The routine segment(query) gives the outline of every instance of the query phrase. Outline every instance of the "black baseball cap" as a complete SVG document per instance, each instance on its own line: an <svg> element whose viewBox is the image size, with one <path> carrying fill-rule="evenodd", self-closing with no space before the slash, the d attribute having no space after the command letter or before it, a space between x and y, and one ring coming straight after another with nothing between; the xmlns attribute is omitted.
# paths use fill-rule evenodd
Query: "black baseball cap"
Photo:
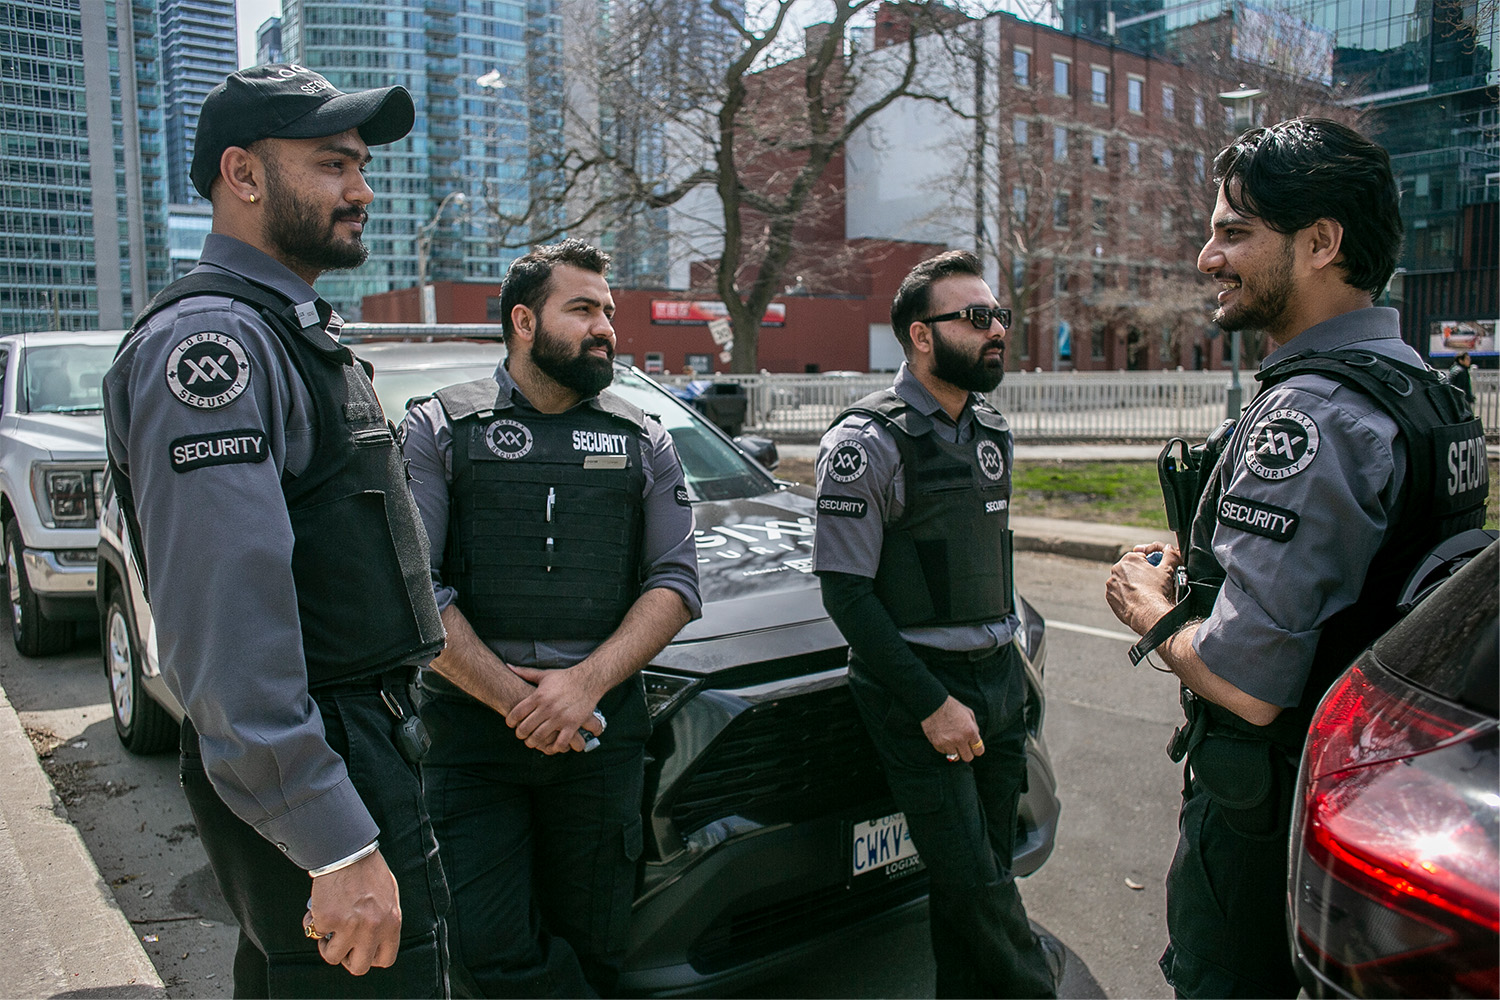
<svg viewBox="0 0 1500 1000"><path fill-rule="evenodd" d="M315 138L337 135L355 127L368 146L392 143L406 136L414 124L414 106L409 92L399 85L347 94L340 91L320 74L297 64L269 64L238 71L209 93L200 110L190 174L195 189L207 199L213 180L218 176L221 156L228 147L245 147L263 138Z"/></svg>

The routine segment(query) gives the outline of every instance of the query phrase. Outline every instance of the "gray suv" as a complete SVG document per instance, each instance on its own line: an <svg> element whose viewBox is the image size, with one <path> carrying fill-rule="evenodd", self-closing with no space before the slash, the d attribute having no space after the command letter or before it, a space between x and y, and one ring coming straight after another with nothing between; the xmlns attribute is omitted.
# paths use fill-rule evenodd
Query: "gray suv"
<svg viewBox="0 0 1500 1000"><path fill-rule="evenodd" d="M694 511L704 610L653 662L643 675L653 722L642 811L646 836L622 989L636 994L715 989L768 972L853 927L869 927L924 905L927 880L847 690L845 643L823 609L810 561L816 520L811 495L774 478L750 453L775 463L770 441L729 437L637 370L619 365L613 389L649 413L660 415L681 456ZM112 503L103 520L99 563L107 665L121 740L138 751L165 747L172 737L160 723L182 715L157 673L150 621ZM1023 625L1018 638L1028 680L1028 790L1020 803L1015 871L1026 876L1041 866L1053 849L1059 806L1043 736L1044 621L1028 603L1017 599ZM402 413L410 399L449 384L490 375L503 350L498 344L366 342L354 350L375 365L375 385L387 413Z"/></svg>

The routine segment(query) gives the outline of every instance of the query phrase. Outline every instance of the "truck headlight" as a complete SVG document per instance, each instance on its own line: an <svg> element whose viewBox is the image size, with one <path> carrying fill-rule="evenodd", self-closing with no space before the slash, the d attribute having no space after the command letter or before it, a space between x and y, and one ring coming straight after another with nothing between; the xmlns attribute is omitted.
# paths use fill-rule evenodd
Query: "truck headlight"
<svg viewBox="0 0 1500 1000"><path fill-rule="evenodd" d="M98 514L98 500L102 490L103 469L99 467L49 463L35 463L32 468L31 485L39 517L44 525L51 528L96 527Z"/></svg>

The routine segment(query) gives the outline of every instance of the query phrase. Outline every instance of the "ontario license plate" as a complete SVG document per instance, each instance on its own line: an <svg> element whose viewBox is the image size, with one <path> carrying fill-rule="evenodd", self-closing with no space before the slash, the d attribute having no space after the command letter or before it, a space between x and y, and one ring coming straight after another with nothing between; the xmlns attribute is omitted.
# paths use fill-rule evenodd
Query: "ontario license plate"
<svg viewBox="0 0 1500 1000"><path fill-rule="evenodd" d="M889 879L920 871L923 865L911 837L905 815L899 812L878 819L854 824L852 830L852 863L851 876L856 878L881 872Z"/></svg>

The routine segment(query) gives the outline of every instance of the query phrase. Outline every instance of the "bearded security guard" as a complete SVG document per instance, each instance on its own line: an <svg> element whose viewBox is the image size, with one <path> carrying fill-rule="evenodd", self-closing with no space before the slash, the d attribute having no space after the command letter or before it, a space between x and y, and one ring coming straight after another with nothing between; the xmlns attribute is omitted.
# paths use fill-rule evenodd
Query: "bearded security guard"
<svg viewBox="0 0 1500 1000"><path fill-rule="evenodd" d="M190 177L214 210L200 266L148 305L103 382L110 468L150 594L164 679L187 712L182 731L182 782L204 847L241 932L233 971L235 996L446 996L445 885L420 793L420 737L408 691L416 667L442 647L443 631L427 580L425 536L406 485L401 456L364 367L334 338L341 321L310 285L324 269L357 266L367 254L359 236L373 195L363 176L371 145L395 142L414 124L412 98L399 86L345 95L305 66L272 64L233 74L207 97L200 114Z"/></svg>
<svg viewBox="0 0 1500 1000"><path fill-rule="evenodd" d="M433 735L426 793L454 890L455 984L482 996L576 996L613 994L624 953L641 849L644 746L651 729L639 670L701 611L689 497L673 442L660 423L608 390L615 346L606 254L576 239L534 250L513 263L501 288L501 307L508 357L491 378L450 387L411 407L402 430L415 494L431 543L431 583L451 638L449 648L422 673L423 716Z"/></svg>
<svg viewBox="0 0 1500 1000"><path fill-rule="evenodd" d="M1216 158L1217 204L1198 266L1220 285L1215 321L1224 329L1264 332L1276 345L1258 374L1263 388L1233 432L1192 521L1188 554L1157 544L1138 547L1115 564L1105 589L1109 605L1180 678L1188 720L1170 748L1174 760L1187 760L1179 844L1167 878L1169 944L1160 966L1177 995L1194 997L1295 996L1298 992L1285 926L1287 838L1298 762L1312 712L1338 672L1397 617L1396 599L1407 576L1432 544L1483 522L1487 484L1481 431L1462 397L1401 340L1397 312L1372 306L1393 272L1402 238L1397 191L1386 152L1351 129L1324 119L1296 119L1245 133ZM1184 566L1188 593L1174 610L1174 574ZM1163 550L1160 566L1147 558Z"/></svg>
<svg viewBox="0 0 1500 1000"><path fill-rule="evenodd" d="M1001 381L1009 310L998 306L974 254L954 250L922 262L903 280L891 308L892 325L907 357L892 386L846 409L822 439L817 466L818 525L813 559L825 606L850 646L849 685L857 707L878 751L897 805L905 814L914 843L931 876L931 935L939 996L1055 997L1066 956L1059 941L1031 930L1012 872L1017 807L1026 777L1025 677L1012 637L1016 629L1008 522L1013 444L1007 422L982 396Z"/></svg>

